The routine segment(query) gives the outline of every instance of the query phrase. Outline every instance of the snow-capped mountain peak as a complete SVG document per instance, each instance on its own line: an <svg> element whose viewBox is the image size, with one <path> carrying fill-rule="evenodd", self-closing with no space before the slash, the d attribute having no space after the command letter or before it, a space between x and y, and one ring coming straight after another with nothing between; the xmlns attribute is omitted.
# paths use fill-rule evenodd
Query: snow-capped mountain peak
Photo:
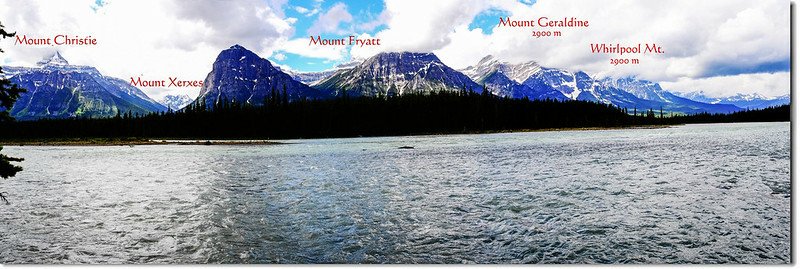
<svg viewBox="0 0 800 269"><path fill-rule="evenodd" d="M291 68L286 66L274 65L276 69L290 75L294 79L307 85L312 86L327 78L332 75L336 72L343 69L349 69L353 68L357 66L363 62L363 60L354 59L354 60L334 66L332 69L322 71L314 72L305 72L292 70Z"/></svg>
<svg viewBox="0 0 800 269"><path fill-rule="evenodd" d="M39 67L3 67L4 71L8 70L11 75L9 79L14 83L27 90L19 98L10 111L11 115L20 120L47 118L88 117L107 117L122 113L129 112L141 114L162 111L166 109L141 91L124 80L103 75L96 68L89 66L71 65L57 52L51 56L39 62Z"/></svg>
<svg viewBox="0 0 800 269"><path fill-rule="evenodd" d="M185 94L179 95L169 95L165 96L157 102L161 104L174 111L179 110L185 107L189 104L194 101L192 98Z"/></svg>
<svg viewBox="0 0 800 269"><path fill-rule="evenodd" d="M740 93L735 95L719 97L710 97L706 92L702 91L696 91L680 93L679 96L699 102L714 104L728 104L747 109L758 109L780 105L789 104L791 100L789 95L780 96L771 98L757 93L748 93L750 94Z"/></svg>
<svg viewBox="0 0 800 269"><path fill-rule="evenodd" d="M54 54L49 57L37 62L37 65L41 67L46 66L67 66L70 64L69 63L66 59L62 57L58 51L57 50Z"/></svg>
<svg viewBox="0 0 800 269"><path fill-rule="evenodd" d="M510 79L518 83L522 83L533 74L541 70L541 66L537 63L533 61L516 64L512 64L498 59L491 55L488 55L483 58L474 66L467 67L461 71L475 81L482 81L488 76L495 72L499 72L501 73Z"/></svg>
<svg viewBox="0 0 800 269"><path fill-rule="evenodd" d="M392 96L413 93L428 93L440 91L452 91L469 90L480 92L482 88L465 75L449 67L440 61L438 57L432 53L402 52L385 52L374 55L352 68L340 70L313 86L331 96L337 96L343 94L346 89L348 95L359 96Z"/></svg>
<svg viewBox="0 0 800 269"><path fill-rule="evenodd" d="M513 64L497 59L491 56L486 56L475 65L461 70L478 83L486 85L495 95L517 98L543 99L547 98L561 100L567 99L597 102L628 108L651 109L664 109L670 111L677 111L686 113L709 112L719 112L726 113L739 110L735 105L714 105L692 101L688 99L679 97L665 90L657 83L631 77L621 78L595 78L581 71L572 71L565 69L543 67L534 61Z"/></svg>
<svg viewBox="0 0 800 269"><path fill-rule="evenodd" d="M461 71L476 82L485 86L495 95L514 98L545 99L563 100L568 98L565 95L557 91L552 87L538 81L526 83L534 75L542 72L542 67L537 63L533 61L515 64L500 60L490 55L483 58L475 65L462 70Z"/></svg>
<svg viewBox="0 0 800 269"><path fill-rule="evenodd" d="M763 100L767 100L771 99L762 95L757 93L753 93L747 94L740 93L734 96L726 98L732 101L748 101L759 100L759 99Z"/></svg>

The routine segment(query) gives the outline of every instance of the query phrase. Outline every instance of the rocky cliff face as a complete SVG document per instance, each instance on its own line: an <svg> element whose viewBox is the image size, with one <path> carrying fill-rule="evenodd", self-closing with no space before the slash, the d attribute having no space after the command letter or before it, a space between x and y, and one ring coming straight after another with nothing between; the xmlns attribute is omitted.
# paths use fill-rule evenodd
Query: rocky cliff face
<svg viewBox="0 0 800 269"><path fill-rule="evenodd" d="M289 75L274 67L269 61L258 56L254 53L238 45L234 45L220 53L213 65L213 69L206 78L200 93L195 102L203 101L207 106L212 107L217 103L227 101L256 105L263 105L265 100L275 91L283 93L284 87L290 101L302 99L313 99L322 97L318 91L295 80Z"/></svg>
<svg viewBox="0 0 800 269"><path fill-rule="evenodd" d="M147 114L145 113L165 111L166 107L151 99L139 89L120 79L104 76L95 67L70 65L58 52L52 56L39 62L37 68L15 67L4 67L3 70L12 82L28 90L22 94L10 111L11 115L19 120L28 120L44 118L96 117L110 117L120 113Z"/></svg>
<svg viewBox="0 0 800 269"><path fill-rule="evenodd" d="M577 100L590 101L610 104L631 109L638 108L640 112L649 109L689 113L709 112L714 113L730 113L741 109L733 105L713 104L698 102L677 96L661 88L659 84L649 81L630 78L620 78L616 79L608 78L596 79L581 71L572 72L564 69L542 67L533 61L519 64L512 64L487 56L474 65L462 70L478 83L486 85L494 94L514 98L569 100Z"/></svg>
<svg viewBox="0 0 800 269"><path fill-rule="evenodd" d="M328 96L340 96L345 89L350 96L393 96L414 93L428 93L440 91L460 91L464 89L482 93L482 87L463 74L442 63L433 53L393 52L391 53L380 53L349 69L340 70L314 86Z"/></svg>
<svg viewBox="0 0 800 269"><path fill-rule="evenodd" d="M491 56L486 56L475 65L462 70L466 74L478 84L485 85L494 94L500 96L514 98L523 98L543 100L543 99L562 100L568 99L565 95L546 84L535 81L525 84L526 80L541 71L541 67L535 62L530 62L518 64L512 64L498 60Z"/></svg>

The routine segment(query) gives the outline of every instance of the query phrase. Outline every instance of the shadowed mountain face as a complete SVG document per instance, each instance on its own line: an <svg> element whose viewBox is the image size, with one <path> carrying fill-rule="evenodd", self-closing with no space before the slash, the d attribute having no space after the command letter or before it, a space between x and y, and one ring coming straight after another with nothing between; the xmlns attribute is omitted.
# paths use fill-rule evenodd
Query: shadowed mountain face
<svg viewBox="0 0 800 269"><path fill-rule="evenodd" d="M289 101L304 99L313 99L322 97L318 91L306 85L295 80L289 75L274 67L269 61L258 56L254 53L238 45L234 45L228 49L222 51L214 62L212 71L207 76L196 102L204 101L207 106L212 107L219 102L233 102L257 105L263 105L266 99L275 91L282 94L285 89Z"/></svg>
<svg viewBox="0 0 800 269"><path fill-rule="evenodd" d="M393 53L380 53L349 69L340 70L313 86L328 96L340 96L345 89L349 96L393 96L414 93L430 93L440 91L460 91L464 89L482 93L482 87L463 74L445 65L432 53L391 52Z"/></svg>
<svg viewBox="0 0 800 269"><path fill-rule="evenodd" d="M166 107L151 99L139 89L120 79L104 76L94 67L71 65L58 52L51 57L40 61L37 68L15 67L3 67L6 76L10 76L10 80L28 91L20 96L9 113L19 120L30 120L44 118L96 117L110 117L120 113L144 114L152 112L166 111Z"/></svg>
<svg viewBox="0 0 800 269"><path fill-rule="evenodd" d="M564 69L546 68L534 62L514 64L498 60L490 56L481 59L478 63L459 72L442 63L438 57L431 53L391 52L380 53L362 62L340 69L316 73L288 74L275 67L268 61L237 45L220 53L212 71L207 78L198 100L204 100L207 105L212 106L220 100L230 100L259 105L275 90L281 92L285 85L290 100L321 98L330 98L343 95L354 96L387 97L415 93L425 94L442 91L459 91L466 90L481 93L484 85L493 95L514 98L593 101L641 111L648 109L691 114L700 112L727 113L742 110L735 105L704 103L677 96L661 88L659 84L648 81L631 78L594 78L581 71L573 72ZM302 80L312 84L313 89L296 80Z"/></svg>

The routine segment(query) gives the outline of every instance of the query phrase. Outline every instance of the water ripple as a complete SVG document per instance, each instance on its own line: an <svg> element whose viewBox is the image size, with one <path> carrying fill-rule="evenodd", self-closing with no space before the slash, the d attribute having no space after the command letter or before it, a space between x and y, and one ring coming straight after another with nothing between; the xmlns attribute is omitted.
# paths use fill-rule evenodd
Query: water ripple
<svg viewBox="0 0 800 269"><path fill-rule="evenodd" d="M25 158L24 171L2 185L13 205L0 207L0 215L4 228L0 232L0 263L584 263L789 263L790 237L789 123L739 124L691 125L665 129L520 133L500 134L301 140L292 144L269 146L16 147L7 147L8 154ZM415 150L395 150L402 145L413 145Z"/></svg>

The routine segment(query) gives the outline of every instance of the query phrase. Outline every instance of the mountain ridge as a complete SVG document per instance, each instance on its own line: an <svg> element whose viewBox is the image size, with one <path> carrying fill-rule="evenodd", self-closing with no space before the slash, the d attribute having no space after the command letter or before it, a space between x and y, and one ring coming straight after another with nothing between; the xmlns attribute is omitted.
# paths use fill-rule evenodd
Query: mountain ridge
<svg viewBox="0 0 800 269"><path fill-rule="evenodd" d="M346 89L348 95L359 96L391 96L415 93L430 93L438 91L454 91L467 90L477 92L482 92L482 88L468 77L441 62L437 56L432 53L392 52L383 52L369 58L352 68L340 70L313 86L328 96L341 96Z"/></svg>
<svg viewBox="0 0 800 269"><path fill-rule="evenodd" d="M103 75L96 68L89 66L71 65L58 51L53 55L38 62L36 67L3 67L5 74L12 82L28 90L21 95L9 112L14 117L21 120L30 120L44 118L96 117L109 117L123 113L144 114L165 111L166 107L153 100L138 88L132 86L122 79Z"/></svg>
<svg viewBox="0 0 800 269"><path fill-rule="evenodd" d="M229 48L220 52L213 64L212 70L208 73L198 96L193 103L204 101L206 106L211 107L224 101L232 101L245 104L260 105L264 104L266 99L274 92L282 94L285 90L288 100L315 99L321 97L318 91L296 80L276 67L268 60L260 57L254 53L239 45L234 45Z"/></svg>

